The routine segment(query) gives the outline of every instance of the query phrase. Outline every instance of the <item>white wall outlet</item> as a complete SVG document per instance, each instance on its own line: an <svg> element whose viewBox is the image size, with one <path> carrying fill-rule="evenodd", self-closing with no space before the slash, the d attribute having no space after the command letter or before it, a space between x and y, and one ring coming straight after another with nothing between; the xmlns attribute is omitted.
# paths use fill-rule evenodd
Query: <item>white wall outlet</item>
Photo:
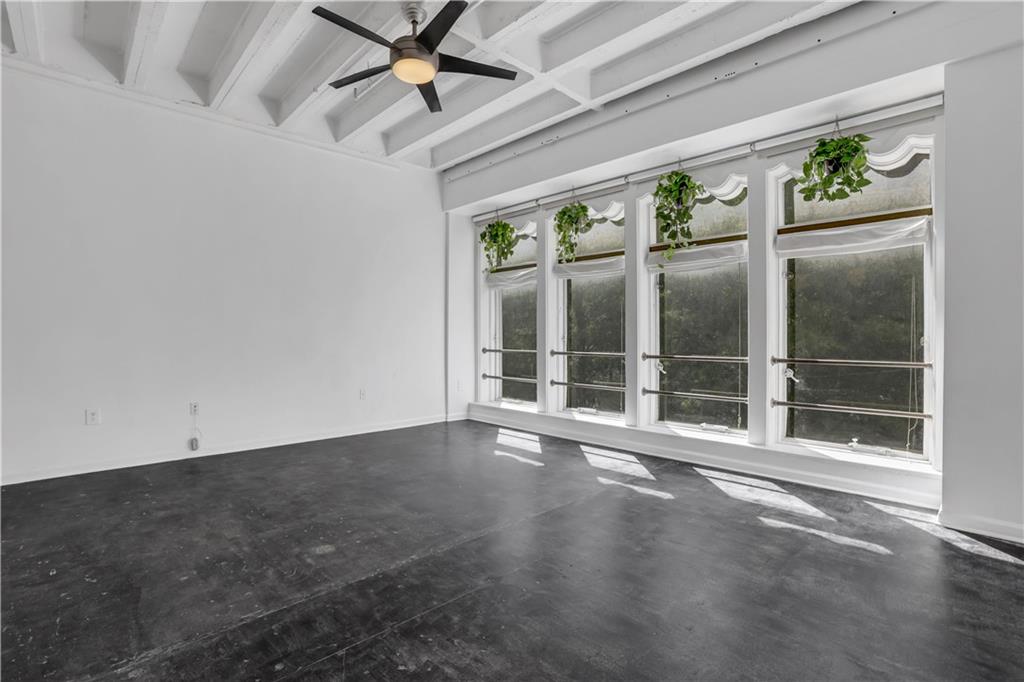
<svg viewBox="0 0 1024 682"><path fill-rule="evenodd" d="M98 408L87 408L85 411L85 425L101 425L101 410Z"/></svg>
<svg viewBox="0 0 1024 682"><path fill-rule="evenodd" d="M198 401L190 401L188 404L188 413L190 416L194 416L198 415Z"/></svg>
<svg viewBox="0 0 1024 682"><path fill-rule="evenodd" d="M359 399L361 400L365 400L366 398L366 392L365 388L360 388L359 391Z"/></svg>

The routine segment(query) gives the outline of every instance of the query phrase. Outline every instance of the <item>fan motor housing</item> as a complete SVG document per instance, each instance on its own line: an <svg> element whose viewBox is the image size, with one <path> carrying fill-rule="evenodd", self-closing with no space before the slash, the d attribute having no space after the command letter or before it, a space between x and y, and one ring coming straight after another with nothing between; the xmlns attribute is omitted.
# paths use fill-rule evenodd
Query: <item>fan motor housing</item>
<svg viewBox="0 0 1024 682"><path fill-rule="evenodd" d="M437 53L431 54L428 50L418 43L413 36L404 36L393 40L394 47L391 51L390 58L390 64L392 68L399 59L415 59L430 63L436 72L438 65L438 57Z"/></svg>

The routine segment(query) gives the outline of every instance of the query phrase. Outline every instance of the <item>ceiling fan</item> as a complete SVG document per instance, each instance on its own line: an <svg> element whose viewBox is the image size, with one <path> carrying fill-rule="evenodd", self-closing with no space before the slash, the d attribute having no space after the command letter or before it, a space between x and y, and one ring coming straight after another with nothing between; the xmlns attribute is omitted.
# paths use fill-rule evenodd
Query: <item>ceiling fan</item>
<svg viewBox="0 0 1024 682"><path fill-rule="evenodd" d="M389 48L390 52L390 64L367 69L332 82L330 86L340 88L389 70L400 80L417 86L431 112L441 112L441 106L433 80L438 72L460 73L513 80L517 77L517 72L437 52L439 45L469 4L463 0L450 0L422 31L418 33L418 26L427 16L419 2L407 2L402 4L403 16L413 25L411 34L390 41L376 33L340 16L324 7L318 6L313 10L314 14L362 37Z"/></svg>

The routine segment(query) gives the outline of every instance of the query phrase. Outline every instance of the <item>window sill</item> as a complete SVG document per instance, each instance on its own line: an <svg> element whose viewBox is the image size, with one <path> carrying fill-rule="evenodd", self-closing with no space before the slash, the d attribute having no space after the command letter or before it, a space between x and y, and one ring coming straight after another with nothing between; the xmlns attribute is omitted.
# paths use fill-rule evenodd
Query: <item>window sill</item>
<svg viewBox="0 0 1024 682"><path fill-rule="evenodd" d="M469 404L469 418L478 421L692 464L709 466L930 508L938 509L941 498L941 474L928 463L900 460L799 443L784 443L771 446L751 444L743 433L710 433L683 426L660 424L627 427L621 419L563 411L548 413L538 412L535 406L510 405L506 403L473 403Z"/></svg>
<svg viewBox="0 0 1024 682"><path fill-rule="evenodd" d="M828 444L793 440L786 440L774 446L778 450L808 457L819 457L858 464L904 471L930 472L936 475L941 475L929 461L893 457L879 454L861 453L839 446L832 446Z"/></svg>

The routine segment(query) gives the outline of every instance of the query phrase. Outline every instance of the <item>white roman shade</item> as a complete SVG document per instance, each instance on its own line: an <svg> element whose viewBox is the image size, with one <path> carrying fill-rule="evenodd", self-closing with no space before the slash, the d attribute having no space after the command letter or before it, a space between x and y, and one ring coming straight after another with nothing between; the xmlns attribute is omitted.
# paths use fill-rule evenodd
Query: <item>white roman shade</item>
<svg viewBox="0 0 1024 682"><path fill-rule="evenodd" d="M528 285L535 281L537 269L535 265L527 268L486 273L485 282L487 286L495 288L511 288Z"/></svg>
<svg viewBox="0 0 1024 682"><path fill-rule="evenodd" d="M747 244L745 240L702 246L697 246L677 249L672 259L668 260L665 256L665 251L648 252L646 262L649 269L660 272L669 271L692 271L712 268L728 264L743 262L747 261Z"/></svg>
<svg viewBox="0 0 1024 682"><path fill-rule="evenodd" d="M625 256L617 255L591 260L582 260L569 263L559 263L554 266L554 273L556 277L577 279L579 278L607 276L624 273Z"/></svg>
<svg viewBox="0 0 1024 682"><path fill-rule="evenodd" d="M861 253L922 244L926 241L930 228L930 219L925 216L847 227L816 230L777 235L775 242L776 252L782 258L824 256Z"/></svg>

